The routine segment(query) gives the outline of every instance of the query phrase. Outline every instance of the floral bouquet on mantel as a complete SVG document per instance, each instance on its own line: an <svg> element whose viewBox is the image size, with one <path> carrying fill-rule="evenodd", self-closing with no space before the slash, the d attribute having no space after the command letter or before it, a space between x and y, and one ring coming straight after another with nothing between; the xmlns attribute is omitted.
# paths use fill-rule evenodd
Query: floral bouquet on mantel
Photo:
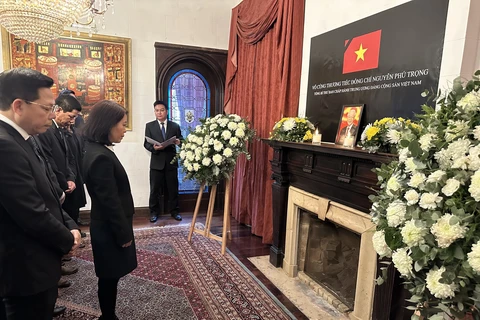
<svg viewBox="0 0 480 320"><path fill-rule="evenodd" d="M420 128L418 124L410 120L406 120L402 118L392 118L388 117L376 121L372 124L368 124L363 131L359 144L364 150L367 150L372 153L378 152L393 153L397 153L397 146L401 140L412 140L418 136Z"/></svg>
<svg viewBox="0 0 480 320"><path fill-rule="evenodd" d="M311 122L305 118L293 117L287 117L283 118L275 124L270 135L269 139L290 142L296 142L311 141L313 137L313 133L312 132L315 128Z"/></svg>
<svg viewBox="0 0 480 320"><path fill-rule="evenodd" d="M377 227L373 239L374 248L381 257L391 257L394 266L405 280L405 287L413 294L409 301L415 304L416 315L412 318L443 319L446 314L453 319L480 319L480 131L480 79L478 70L473 79L464 85L457 78L450 93L440 97L438 110L423 105L424 114L419 116L420 136L418 140L402 136L398 143L399 159L376 170L381 188L377 195L371 196L373 201L371 212ZM383 275L376 280L383 283L382 277L386 274L384 269Z"/></svg>
<svg viewBox="0 0 480 320"><path fill-rule="evenodd" d="M200 119L202 124L197 126L193 131L189 133L181 147L180 151L175 160L180 159L185 174L185 179L195 179L201 183L208 185L218 184L223 179L230 177L235 167L237 159L240 154L245 154L249 160L250 156L247 150L247 142L251 141L255 135L255 131L250 128L249 122L235 114L227 115L219 114L212 118Z"/></svg>

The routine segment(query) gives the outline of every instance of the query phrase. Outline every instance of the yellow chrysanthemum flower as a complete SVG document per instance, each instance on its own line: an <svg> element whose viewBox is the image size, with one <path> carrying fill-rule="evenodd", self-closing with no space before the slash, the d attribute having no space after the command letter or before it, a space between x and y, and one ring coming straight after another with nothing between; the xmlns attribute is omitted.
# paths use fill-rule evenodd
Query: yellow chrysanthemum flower
<svg viewBox="0 0 480 320"><path fill-rule="evenodd" d="M309 129L305 134L303 138L304 141L308 141L312 140L313 136L311 131Z"/></svg>
<svg viewBox="0 0 480 320"><path fill-rule="evenodd" d="M381 129L375 126L373 126L368 129L367 130L365 134L366 134L367 138L367 140L371 140L380 130Z"/></svg>

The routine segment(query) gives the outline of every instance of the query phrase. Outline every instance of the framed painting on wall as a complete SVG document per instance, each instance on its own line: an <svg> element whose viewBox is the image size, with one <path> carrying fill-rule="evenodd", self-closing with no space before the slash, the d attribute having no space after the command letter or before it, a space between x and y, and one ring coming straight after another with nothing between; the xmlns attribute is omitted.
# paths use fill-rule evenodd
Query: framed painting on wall
<svg viewBox="0 0 480 320"><path fill-rule="evenodd" d="M357 137L360 126L360 122L362 117L363 110L365 106L364 104L360 104L356 105L344 105L340 116L339 123L336 136L335 143L341 145L348 147L354 147Z"/></svg>
<svg viewBox="0 0 480 320"><path fill-rule="evenodd" d="M42 43L32 43L10 34L2 27L3 60L5 70L18 67L25 67L37 70L50 77L55 81L52 90L55 96L64 89L73 90L77 98L82 105L82 113L87 120L91 108L95 103L103 99L112 100L126 108L128 120L127 128L131 131L132 125L131 86L131 39L111 36L82 34L78 35L67 32L57 39Z"/></svg>

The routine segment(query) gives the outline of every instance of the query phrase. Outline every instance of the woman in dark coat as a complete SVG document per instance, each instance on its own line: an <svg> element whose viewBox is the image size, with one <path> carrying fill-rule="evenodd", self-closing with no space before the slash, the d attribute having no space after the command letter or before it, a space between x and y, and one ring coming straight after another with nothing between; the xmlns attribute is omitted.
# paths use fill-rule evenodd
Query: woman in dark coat
<svg viewBox="0 0 480 320"><path fill-rule="evenodd" d="M134 206L129 182L126 172L113 151L113 143L120 143L126 131L127 118L125 109L113 101L102 100L93 106L83 131L86 142L83 164L85 182L92 201L90 230L92 247L96 274L98 278L98 295L102 315L100 319L105 320L116 319L115 310L118 280L133 271L137 266L136 252L132 224L132 219L134 212Z"/></svg>

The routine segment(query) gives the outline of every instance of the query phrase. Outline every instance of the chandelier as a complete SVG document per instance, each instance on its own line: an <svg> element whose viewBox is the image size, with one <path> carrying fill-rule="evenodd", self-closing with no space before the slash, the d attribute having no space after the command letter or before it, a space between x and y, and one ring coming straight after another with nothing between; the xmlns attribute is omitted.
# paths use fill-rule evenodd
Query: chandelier
<svg viewBox="0 0 480 320"><path fill-rule="evenodd" d="M113 0L0 0L0 25L6 28L9 32L30 42L40 43L58 38L63 32L65 27L84 28L89 28L89 33L96 32L96 21L94 17L99 16L103 16L109 6L113 4Z"/></svg>

